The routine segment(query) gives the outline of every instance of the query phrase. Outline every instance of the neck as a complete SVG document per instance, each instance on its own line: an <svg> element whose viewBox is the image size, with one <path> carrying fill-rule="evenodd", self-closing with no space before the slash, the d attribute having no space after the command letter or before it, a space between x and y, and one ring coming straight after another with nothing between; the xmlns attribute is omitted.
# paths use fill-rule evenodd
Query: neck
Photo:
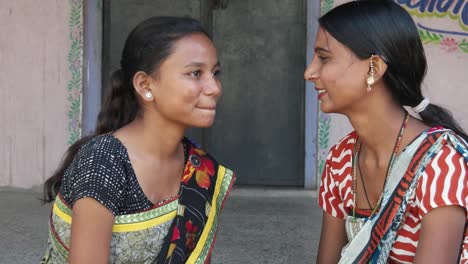
<svg viewBox="0 0 468 264"><path fill-rule="evenodd" d="M155 116L149 114L145 115L139 116L127 126L121 129L126 129L127 135L132 135L128 137L138 148L140 153L162 159L169 159L177 156L180 152L181 144L180 144L184 136L185 131L185 127L179 124L176 124L165 119L158 115Z"/></svg>
<svg viewBox="0 0 468 264"><path fill-rule="evenodd" d="M347 115L353 127L359 136L362 143L362 149L365 149L366 156L371 157L377 164L382 165L386 163L389 156L393 152L396 141L406 114L405 110L398 105L390 103L385 105L380 104L377 106L368 105L368 109L350 114Z"/></svg>

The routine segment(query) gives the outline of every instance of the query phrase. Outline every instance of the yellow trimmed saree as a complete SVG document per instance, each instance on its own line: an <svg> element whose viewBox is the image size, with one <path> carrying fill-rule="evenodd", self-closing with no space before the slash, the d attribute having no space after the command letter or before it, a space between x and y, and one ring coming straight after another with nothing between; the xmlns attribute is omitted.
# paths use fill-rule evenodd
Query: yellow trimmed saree
<svg viewBox="0 0 468 264"><path fill-rule="evenodd" d="M189 143L188 158L185 166L180 189L178 196L165 201L147 210L132 214L117 215L113 226L110 250L109 263L206 263L209 259L218 226L218 218L226 197L235 181L234 172L219 165L209 154ZM59 193L54 203L49 222L49 241L45 256L40 264L67 263L69 250L72 218L72 209Z"/></svg>

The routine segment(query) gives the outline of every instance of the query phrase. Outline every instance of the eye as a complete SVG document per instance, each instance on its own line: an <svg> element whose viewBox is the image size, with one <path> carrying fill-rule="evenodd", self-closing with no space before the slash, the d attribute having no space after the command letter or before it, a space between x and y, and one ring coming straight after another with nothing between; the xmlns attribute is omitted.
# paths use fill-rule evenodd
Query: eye
<svg viewBox="0 0 468 264"><path fill-rule="evenodd" d="M215 77L219 77L221 74L221 70L216 70L211 74Z"/></svg>
<svg viewBox="0 0 468 264"><path fill-rule="evenodd" d="M201 71L199 70L197 70L192 72L191 71L190 76L199 77L201 76Z"/></svg>
<svg viewBox="0 0 468 264"><path fill-rule="evenodd" d="M319 56L317 56L321 62L326 62L328 59L328 57L324 56L317 55Z"/></svg>

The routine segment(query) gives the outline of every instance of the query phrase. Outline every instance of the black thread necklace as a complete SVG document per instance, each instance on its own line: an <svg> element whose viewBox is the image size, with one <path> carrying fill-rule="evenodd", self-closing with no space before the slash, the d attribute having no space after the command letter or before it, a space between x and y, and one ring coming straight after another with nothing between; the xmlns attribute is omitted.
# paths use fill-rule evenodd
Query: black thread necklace
<svg viewBox="0 0 468 264"><path fill-rule="evenodd" d="M408 121L409 119L409 115L406 111L405 117L401 125L399 133L396 140L392 154L390 158L388 166L386 172L384 184L384 188L390 171L394 161L397 153L400 147L402 137ZM353 200L354 204L352 214L353 212L353 220L356 220L355 213L357 205L356 199L357 175L357 167L359 167L359 155L362 142L358 137L359 143L356 147L352 163L353 171ZM372 210L371 214L369 218L373 216L379 207L382 201L383 197L383 190L376 205L373 210L371 206L368 198L367 193L364 186L365 194L369 205ZM364 187L362 172L361 174L361 178Z"/></svg>

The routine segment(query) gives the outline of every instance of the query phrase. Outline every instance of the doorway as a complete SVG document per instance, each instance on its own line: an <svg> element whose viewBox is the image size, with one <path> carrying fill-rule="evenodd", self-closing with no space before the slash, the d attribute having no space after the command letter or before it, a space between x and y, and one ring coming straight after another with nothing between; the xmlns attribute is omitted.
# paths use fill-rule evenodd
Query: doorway
<svg viewBox="0 0 468 264"><path fill-rule="evenodd" d="M125 38L135 25L146 18L158 15L189 16L200 20L212 35L222 67L221 79L223 86L223 96L220 100L215 123L210 129L193 129L188 132L188 136L195 139L222 164L234 170L238 177L237 185L304 187L304 102L305 86L303 76L306 60L306 0L255 0L233 1L193 0L103 0L103 10L102 88L104 94L109 83L109 75L119 67L119 61Z"/></svg>

